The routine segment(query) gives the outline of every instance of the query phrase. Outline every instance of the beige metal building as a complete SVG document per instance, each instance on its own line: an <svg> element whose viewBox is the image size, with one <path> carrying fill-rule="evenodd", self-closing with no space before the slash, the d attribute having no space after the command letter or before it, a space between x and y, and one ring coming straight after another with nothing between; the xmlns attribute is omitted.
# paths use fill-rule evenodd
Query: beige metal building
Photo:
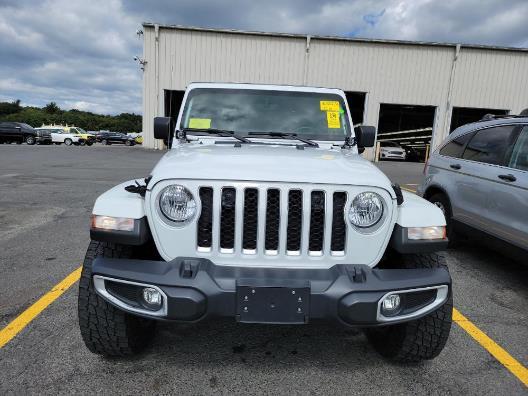
<svg viewBox="0 0 528 396"><path fill-rule="evenodd" d="M456 126L479 119L486 113L515 114L528 107L528 49L453 44L361 39L190 28L178 26L167 26L145 23L142 28L144 33L143 125L145 147L160 148L162 143L153 138L152 117L177 114L183 92L188 83L195 81L241 82L303 85L341 88L346 92L354 122L377 126L379 141L390 140L422 150L429 142L434 149Z"/></svg>

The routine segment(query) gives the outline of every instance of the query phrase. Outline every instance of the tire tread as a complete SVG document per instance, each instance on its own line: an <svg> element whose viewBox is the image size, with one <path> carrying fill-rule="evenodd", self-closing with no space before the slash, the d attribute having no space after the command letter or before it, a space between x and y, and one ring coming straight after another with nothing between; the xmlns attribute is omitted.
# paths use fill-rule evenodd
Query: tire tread
<svg viewBox="0 0 528 396"><path fill-rule="evenodd" d="M426 316L413 321L381 328L376 328L367 330L367 336L374 347L380 354L393 360L401 362L417 362L432 359L438 356L445 346L450 332L452 321L453 298L451 292L446 303L436 310ZM408 269L417 268L448 268L444 257L435 253L417 254L402 255L403 267Z"/></svg>
<svg viewBox="0 0 528 396"><path fill-rule="evenodd" d="M92 260L99 256L110 258L130 258L133 250L128 246L110 243L92 241L89 246L85 257L79 285L78 310L79 325L83 340L89 350L94 353L109 356L129 356L137 353L145 346L152 336L154 328L154 322L127 314L108 303L95 292L92 280Z"/></svg>

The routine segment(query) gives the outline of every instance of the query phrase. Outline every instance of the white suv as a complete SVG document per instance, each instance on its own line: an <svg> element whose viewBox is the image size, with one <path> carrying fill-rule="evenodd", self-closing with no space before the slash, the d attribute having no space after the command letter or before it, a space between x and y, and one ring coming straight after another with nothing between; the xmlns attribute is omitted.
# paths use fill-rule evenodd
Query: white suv
<svg viewBox="0 0 528 396"><path fill-rule="evenodd" d="M446 248L445 219L440 209L420 197L405 193L374 166L358 154L366 147L374 146L375 128L362 126L354 130L345 96L339 89L266 85L195 83L187 88L178 119L155 118L154 137L168 141L171 147L145 180L123 182L98 198L93 209L90 244L85 258L79 292L79 323L84 342L92 352L108 355L128 355L139 351L153 335L157 319L185 323L226 316L243 323L305 324L319 319L366 329L369 340L381 354L397 360L414 361L436 357L444 347L450 330L452 310L451 279L443 258L434 252Z"/></svg>
<svg viewBox="0 0 528 396"><path fill-rule="evenodd" d="M43 127L35 129L38 131L49 131L52 139L52 143L57 145L64 144L68 146L72 145L78 145L81 139L78 135L66 132L64 129L60 128Z"/></svg>

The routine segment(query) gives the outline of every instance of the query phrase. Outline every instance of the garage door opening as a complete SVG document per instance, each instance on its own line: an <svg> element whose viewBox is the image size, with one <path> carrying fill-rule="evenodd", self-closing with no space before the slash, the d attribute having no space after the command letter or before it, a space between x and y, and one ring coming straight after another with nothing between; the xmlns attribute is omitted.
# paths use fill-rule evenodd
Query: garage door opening
<svg viewBox="0 0 528 396"><path fill-rule="evenodd" d="M416 162L424 162L430 146L432 135L435 113L435 106L429 106L403 105L398 104L381 104L380 107L377 140L379 143L379 149L377 149L378 160L394 160Z"/></svg>
<svg viewBox="0 0 528 396"><path fill-rule="evenodd" d="M357 92L345 91L345 94L351 114L352 120L355 126L363 123L364 119L364 114L366 93L362 92Z"/></svg>
<svg viewBox="0 0 528 396"><path fill-rule="evenodd" d="M459 127L463 125L481 120L486 114L505 115L509 113L509 110L497 109L474 108L460 107L453 107L451 119L450 129L450 133Z"/></svg>
<svg viewBox="0 0 528 396"><path fill-rule="evenodd" d="M182 102L185 91L175 90L164 90L164 117L171 117L175 120L177 119Z"/></svg>

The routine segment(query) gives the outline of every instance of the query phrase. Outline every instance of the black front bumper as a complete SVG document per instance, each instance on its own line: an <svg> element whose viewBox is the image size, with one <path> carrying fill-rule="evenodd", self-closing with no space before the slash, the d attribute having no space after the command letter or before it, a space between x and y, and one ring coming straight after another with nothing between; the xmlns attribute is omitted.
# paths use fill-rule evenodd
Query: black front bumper
<svg viewBox="0 0 528 396"><path fill-rule="evenodd" d="M441 290L434 288L440 286L446 295L451 294L451 277L445 268L423 269L375 269L362 265L336 265L328 269L298 269L239 267L217 265L206 259L178 258L169 262L122 259L96 258L92 265L93 276L101 276L108 285L123 281L158 287L164 293L164 314L151 315L146 309L128 310L138 315L160 319L192 322L215 317L232 317L242 322L275 323L305 323L314 319L335 320L351 326L372 326L397 323L415 319L425 315L441 306L445 301L437 300L433 310L424 308L396 316L388 320L379 315L379 303L383 296L390 292L398 291L403 292L412 289ZM99 294L113 304L127 311L125 306L109 299L98 290Z"/></svg>

